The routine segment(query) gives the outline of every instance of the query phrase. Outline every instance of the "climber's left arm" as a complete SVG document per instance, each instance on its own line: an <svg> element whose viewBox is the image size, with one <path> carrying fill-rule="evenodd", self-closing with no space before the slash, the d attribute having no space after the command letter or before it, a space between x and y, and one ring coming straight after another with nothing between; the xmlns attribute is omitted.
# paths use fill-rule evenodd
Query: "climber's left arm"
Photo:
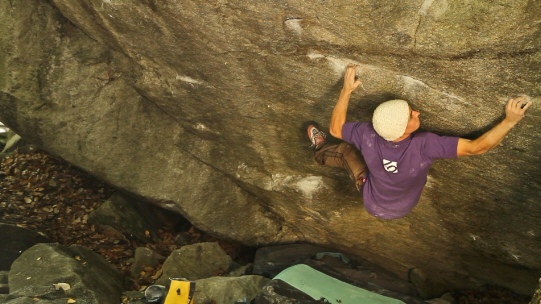
<svg viewBox="0 0 541 304"><path fill-rule="evenodd" d="M506 117L498 124L475 140L471 140L460 138L458 142L457 151L457 156L478 155L484 153L497 146L514 126L523 118L526 110L531 106L532 102L528 101L526 96L522 96L517 98L509 100L506 107Z"/></svg>

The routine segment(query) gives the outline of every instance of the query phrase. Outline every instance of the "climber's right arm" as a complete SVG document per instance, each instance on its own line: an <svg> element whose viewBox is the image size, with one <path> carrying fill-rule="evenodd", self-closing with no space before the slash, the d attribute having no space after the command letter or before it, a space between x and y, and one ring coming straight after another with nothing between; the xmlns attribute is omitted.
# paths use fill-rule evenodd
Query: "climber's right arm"
<svg viewBox="0 0 541 304"><path fill-rule="evenodd" d="M353 64L349 64L346 69L344 80L344 84L337 102L334 108L331 116L330 127L330 133L335 137L341 139L342 137L342 128L346 120L347 110L351 94L361 83L360 79L355 80L356 71L360 66Z"/></svg>

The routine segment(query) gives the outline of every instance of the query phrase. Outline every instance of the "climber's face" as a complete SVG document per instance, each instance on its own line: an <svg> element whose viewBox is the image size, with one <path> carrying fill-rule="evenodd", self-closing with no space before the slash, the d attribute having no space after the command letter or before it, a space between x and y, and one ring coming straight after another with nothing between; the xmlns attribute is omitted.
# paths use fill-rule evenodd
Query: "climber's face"
<svg viewBox="0 0 541 304"><path fill-rule="evenodd" d="M420 125L420 121L419 117L421 112L413 110L410 105L409 107L410 111L410 115L407 126L406 127L405 134L410 134L419 129Z"/></svg>

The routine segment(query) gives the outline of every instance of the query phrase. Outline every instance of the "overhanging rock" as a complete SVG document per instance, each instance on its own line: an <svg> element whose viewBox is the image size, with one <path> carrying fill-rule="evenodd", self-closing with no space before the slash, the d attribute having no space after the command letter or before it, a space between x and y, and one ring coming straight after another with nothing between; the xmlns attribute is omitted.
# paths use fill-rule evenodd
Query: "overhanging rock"
<svg viewBox="0 0 541 304"><path fill-rule="evenodd" d="M352 97L348 120L368 120L377 103L395 97L407 99L421 112L423 128L445 134L474 135L500 117L507 98L519 93L528 94L537 105L541 100L539 2L500 0L495 3L462 1L381 1L370 3L288 1L284 2L222 1L54 1L5 1L0 4L0 120L20 135L115 186L182 214L196 226L216 235L250 244L307 241L372 260L406 279L408 270L416 267L443 285L457 288L478 286L486 283L502 285L521 293L532 293L540 275L540 190L538 110L535 105L500 147L482 156L436 162L419 205L407 218L389 222L375 219L364 211L360 197L344 173L314 164L302 124L311 119L326 125L340 89L344 65L352 61L361 64L360 75L364 85Z"/></svg>

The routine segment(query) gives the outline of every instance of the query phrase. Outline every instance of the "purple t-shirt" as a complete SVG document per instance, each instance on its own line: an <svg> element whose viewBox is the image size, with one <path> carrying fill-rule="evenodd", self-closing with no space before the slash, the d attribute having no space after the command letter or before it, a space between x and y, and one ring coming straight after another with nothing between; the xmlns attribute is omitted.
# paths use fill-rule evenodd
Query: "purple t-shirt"
<svg viewBox="0 0 541 304"><path fill-rule="evenodd" d="M363 186L363 194L364 206L369 213L379 218L388 219L395 219L405 216L417 205L426 182L429 168L436 158L457 158L457 151L458 137L439 136L433 133L427 132L414 133L407 138L399 142L387 141L377 134L371 123L359 122L352 122L343 124L342 134L343 140L354 145L361 151L368 168L367 180Z"/></svg>

